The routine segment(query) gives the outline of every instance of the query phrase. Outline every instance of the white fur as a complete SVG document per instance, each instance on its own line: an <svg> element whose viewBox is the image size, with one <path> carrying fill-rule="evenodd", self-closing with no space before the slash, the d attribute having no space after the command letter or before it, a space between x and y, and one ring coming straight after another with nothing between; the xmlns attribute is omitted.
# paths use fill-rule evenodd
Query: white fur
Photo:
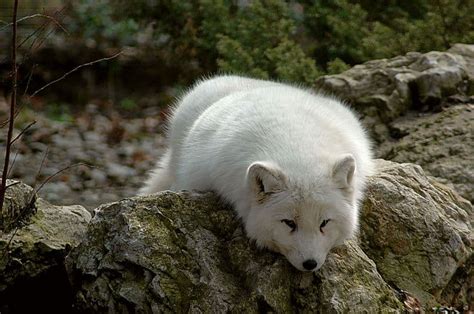
<svg viewBox="0 0 474 314"><path fill-rule="evenodd" d="M266 247L284 254L297 269L304 270L302 263L312 259L318 263L314 270L321 268L329 250L354 234L358 227L358 203L362 197L366 178L371 173L373 168L369 141L360 123L351 110L335 99L281 83L231 76L220 76L199 82L180 100L172 115L168 132L169 148L142 189L141 194L147 194L166 189L177 190L212 190L233 204L238 215L242 218L247 233L260 247ZM294 220L298 227L293 232L284 220ZM321 232L320 228L322 221L330 220Z"/></svg>

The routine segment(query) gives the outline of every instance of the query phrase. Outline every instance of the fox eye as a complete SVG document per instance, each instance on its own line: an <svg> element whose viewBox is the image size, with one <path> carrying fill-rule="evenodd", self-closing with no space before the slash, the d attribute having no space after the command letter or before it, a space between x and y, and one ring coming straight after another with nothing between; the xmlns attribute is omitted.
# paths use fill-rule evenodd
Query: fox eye
<svg viewBox="0 0 474 314"><path fill-rule="evenodd" d="M290 229L291 227L291 232L295 231L297 227L296 223L292 220L284 219L282 220L281 221L281 222L286 224Z"/></svg>
<svg viewBox="0 0 474 314"><path fill-rule="evenodd" d="M322 234L323 232L324 234L323 229L327 224L330 220L331 219L325 219L327 220L323 220L320 226L320 231Z"/></svg>

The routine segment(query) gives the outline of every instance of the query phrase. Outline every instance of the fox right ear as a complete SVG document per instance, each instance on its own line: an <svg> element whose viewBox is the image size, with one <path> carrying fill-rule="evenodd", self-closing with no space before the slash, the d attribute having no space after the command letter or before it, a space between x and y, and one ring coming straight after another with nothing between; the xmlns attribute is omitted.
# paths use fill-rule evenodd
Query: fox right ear
<svg viewBox="0 0 474 314"><path fill-rule="evenodd" d="M351 190L353 187L353 179L356 169L356 164L353 155L348 154L341 157L335 164L333 168L333 178L338 185L340 189Z"/></svg>
<svg viewBox="0 0 474 314"><path fill-rule="evenodd" d="M286 185L286 177L283 173L279 167L272 163L268 162L253 162L247 170L247 181L252 191L258 200L262 200L271 194L279 192L285 189Z"/></svg>

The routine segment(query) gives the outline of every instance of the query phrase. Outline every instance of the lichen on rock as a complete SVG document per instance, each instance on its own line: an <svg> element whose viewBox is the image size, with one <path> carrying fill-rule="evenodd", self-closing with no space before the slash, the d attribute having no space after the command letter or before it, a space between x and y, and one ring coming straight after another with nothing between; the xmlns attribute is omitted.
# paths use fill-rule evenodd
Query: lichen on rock
<svg viewBox="0 0 474 314"><path fill-rule="evenodd" d="M472 104L462 104L449 107L442 111L426 116L412 117L395 120L391 126L392 132L399 134L400 140L386 143L384 150L381 154L383 158L399 162L409 162L422 166L425 171L435 177L440 181L452 187L461 195L472 202L474 201L474 145L470 145L474 140L473 124L474 118L474 100Z"/></svg>
<svg viewBox="0 0 474 314"><path fill-rule="evenodd" d="M365 123L370 129L375 140L379 143L387 139L390 135L388 124L408 111L413 110L425 111L439 106L447 98L452 95L472 95L474 90L474 45L458 44L446 52L438 52L434 51L423 54L416 52L412 52L389 59L374 60L355 66L341 74L324 76L320 77L315 84L317 88L334 94L350 103L362 116Z"/></svg>
<svg viewBox="0 0 474 314"><path fill-rule="evenodd" d="M85 232L91 217L90 213L80 205L66 206L54 206L39 198L32 198L33 189L22 183L12 185L7 191L7 200L4 205L9 206L16 206L18 212L24 209L18 205L28 206L33 199L34 211L8 232L0 232L0 310L21 312L30 306L34 308L35 302L47 303L52 301L50 294L49 299L39 300L45 296L45 290L35 291L37 285L48 283L50 292L54 291L67 280L65 276L60 277L59 273L64 272L64 258L71 248L77 246ZM31 302L19 302L23 296L30 293L34 295L28 297ZM41 284L35 281L41 277ZM60 299L56 305L61 304ZM14 181L8 181L9 185Z"/></svg>
<svg viewBox="0 0 474 314"><path fill-rule="evenodd" d="M420 166L409 164L400 164L378 160L378 174L370 178L361 215L361 235L362 247L369 257L374 260L384 279L411 293L421 300L424 305L428 307L437 303L441 292L446 287L458 268L464 264L473 253L472 205L446 186L427 177Z"/></svg>
<svg viewBox="0 0 474 314"><path fill-rule="evenodd" d="M375 264L361 251L356 242L351 242L335 251L317 274L298 272L281 255L256 249L243 233L240 223L231 209L212 194L163 192L159 194L129 199L101 207L91 223L86 240L67 257L68 269L77 290L76 305L79 310L105 311L176 312L246 312L255 313L263 311L287 312L297 310L324 310L336 312L375 312L401 310L402 306L391 289L377 272Z"/></svg>

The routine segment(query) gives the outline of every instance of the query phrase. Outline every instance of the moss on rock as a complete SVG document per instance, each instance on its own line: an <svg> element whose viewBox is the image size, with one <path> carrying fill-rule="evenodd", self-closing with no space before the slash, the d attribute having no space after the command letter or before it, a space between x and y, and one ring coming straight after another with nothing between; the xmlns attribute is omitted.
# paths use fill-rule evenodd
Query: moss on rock
<svg viewBox="0 0 474 314"><path fill-rule="evenodd" d="M67 266L77 288L76 305L78 309L100 311L108 310L117 311L126 308L131 311L150 312L198 312L221 311L257 313L263 311L286 312L301 310L321 309L338 312L381 311L393 311L403 309L394 293L377 272L375 265L360 249L355 242L341 248L331 255L319 273L303 273L296 270L281 256L270 252L257 250L245 236L233 211L212 194L163 192L159 194L128 199L101 207L90 225L87 239L67 257Z"/></svg>

